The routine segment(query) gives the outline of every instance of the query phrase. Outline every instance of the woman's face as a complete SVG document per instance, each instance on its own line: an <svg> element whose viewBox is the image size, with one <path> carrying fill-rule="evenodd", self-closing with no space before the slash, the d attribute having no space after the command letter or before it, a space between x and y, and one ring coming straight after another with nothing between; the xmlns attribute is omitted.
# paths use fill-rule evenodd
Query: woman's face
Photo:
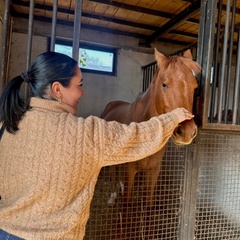
<svg viewBox="0 0 240 240"><path fill-rule="evenodd" d="M71 80L69 86L67 87L62 87L61 90L61 99L63 103L67 104L72 107L77 111L78 109L78 101L81 97L85 93L82 87L82 83L83 79L82 78L82 74L79 67L77 67L76 74Z"/></svg>

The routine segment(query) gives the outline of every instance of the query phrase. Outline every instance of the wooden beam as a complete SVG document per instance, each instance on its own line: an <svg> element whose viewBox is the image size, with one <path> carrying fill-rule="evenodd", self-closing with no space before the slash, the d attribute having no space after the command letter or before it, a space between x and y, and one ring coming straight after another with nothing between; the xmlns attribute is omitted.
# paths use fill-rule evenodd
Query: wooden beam
<svg viewBox="0 0 240 240"><path fill-rule="evenodd" d="M94 2L95 2L112 6L129 10L139 12L146 14L157 16L160 16L164 18L172 18L173 16L173 14L165 12L152 9L142 7L128 4L119 2L112 0L89 0L87 1Z"/></svg>
<svg viewBox="0 0 240 240"><path fill-rule="evenodd" d="M150 45L152 42L156 40L160 37L167 33L187 19L189 19L191 15L192 15L198 11L199 11L201 3L201 0L197 0L192 3L192 4L170 20L164 25L161 27L155 32L150 36L146 38L146 45Z"/></svg>
<svg viewBox="0 0 240 240"><path fill-rule="evenodd" d="M124 3L117 2L113 0L89 0L87 1L95 2L112 6L122 8L128 10L139 12L146 14L157 16L159 17L171 19L176 15L170 13L157 10L146 8L138 6L128 4ZM195 23L198 21L198 20L190 18L189 17L188 22ZM183 0L181 1L188 2L193 2L196 0Z"/></svg>

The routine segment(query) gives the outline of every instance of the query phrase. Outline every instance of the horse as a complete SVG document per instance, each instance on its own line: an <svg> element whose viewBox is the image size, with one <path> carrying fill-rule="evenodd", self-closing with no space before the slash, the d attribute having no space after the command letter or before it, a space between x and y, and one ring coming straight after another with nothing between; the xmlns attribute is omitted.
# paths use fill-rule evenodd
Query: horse
<svg viewBox="0 0 240 240"><path fill-rule="evenodd" d="M157 63L157 69L149 86L145 92L139 94L135 100L131 103L123 101L113 101L107 104L100 117L108 121L114 120L123 123L128 124L132 122L139 122L149 120L151 117L167 113L178 107L183 107L190 111L192 111L195 90L198 86L196 76L200 71L201 67L197 62L193 61L191 51L189 50L185 51L182 56L178 55L166 56L160 52L155 48L154 52ZM126 177L124 187L124 202L129 203L132 199L132 190L136 173L140 171L144 171L146 190L146 204L151 207L154 203L154 196L155 186L160 172L162 159L165 151L166 145L160 151L146 158L134 162L126 163ZM177 145L186 145L191 143L197 134L197 126L192 118L179 124L172 134L172 140Z"/></svg>

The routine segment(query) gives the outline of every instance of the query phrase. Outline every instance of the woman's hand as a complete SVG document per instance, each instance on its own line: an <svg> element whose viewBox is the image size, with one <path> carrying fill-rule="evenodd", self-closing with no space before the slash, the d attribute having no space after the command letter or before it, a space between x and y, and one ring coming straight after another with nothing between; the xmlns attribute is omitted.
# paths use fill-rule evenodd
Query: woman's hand
<svg viewBox="0 0 240 240"><path fill-rule="evenodd" d="M173 113L176 115L177 115L178 119L179 119L179 123L180 123L186 120L191 120L194 116L193 114L186 109L184 108L177 108L172 111L170 112Z"/></svg>

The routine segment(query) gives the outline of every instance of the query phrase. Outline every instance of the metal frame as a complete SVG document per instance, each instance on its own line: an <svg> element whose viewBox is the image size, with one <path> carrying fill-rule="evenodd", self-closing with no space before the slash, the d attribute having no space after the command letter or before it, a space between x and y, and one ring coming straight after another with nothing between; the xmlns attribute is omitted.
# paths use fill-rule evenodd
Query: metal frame
<svg viewBox="0 0 240 240"><path fill-rule="evenodd" d="M236 28L234 20L236 12L236 0L228 0L226 10L226 22L223 29L220 22L220 18L222 9L222 0L216 1L202 1L201 14L197 60L202 67L202 72L200 80L200 84L199 103L204 107L200 107L197 112L198 118L202 120L201 125L203 129L240 131L239 114L239 44L237 47L237 58L234 83L234 93L230 99L230 84L231 78L234 76L232 70L232 60L234 53L233 47L234 41L234 37L233 33ZM233 104L232 105L233 115L231 120L228 120L228 109L230 104L230 100L232 100ZM219 17L217 24L215 21L217 13Z"/></svg>

